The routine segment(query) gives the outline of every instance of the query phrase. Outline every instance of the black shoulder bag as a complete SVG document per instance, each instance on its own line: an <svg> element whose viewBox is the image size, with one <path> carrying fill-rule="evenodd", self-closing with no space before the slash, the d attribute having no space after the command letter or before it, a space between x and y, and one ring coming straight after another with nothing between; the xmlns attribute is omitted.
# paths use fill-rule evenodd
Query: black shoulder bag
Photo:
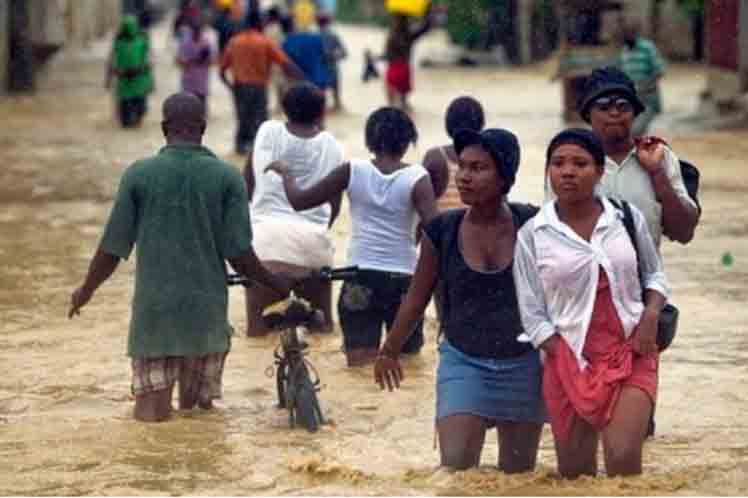
<svg viewBox="0 0 748 498"><path fill-rule="evenodd" d="M659 317L657 336L657 343L659 351L661 352L668 348L672 342L676 334L679 314L679 310L674 305L667 303L661 311ZM642 299L644 302L644 291L645 291L636 233L637 233L634 223L633 214L628 203L625 201L610 200L613 205L623 211L623 224L628 234L636 254L639 279L641 283L642 291Z"/></svg>

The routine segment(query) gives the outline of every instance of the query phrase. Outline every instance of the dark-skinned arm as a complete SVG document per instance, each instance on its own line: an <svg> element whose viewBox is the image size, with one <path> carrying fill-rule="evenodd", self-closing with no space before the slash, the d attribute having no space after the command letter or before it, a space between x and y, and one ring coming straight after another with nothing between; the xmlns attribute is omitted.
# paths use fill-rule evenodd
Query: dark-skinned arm
<svg viewBox="0 0 748 498"><path fill-rule="evenodd" d="M428 175L417 181L413 189L412 198L414 207L420 218L421 227L427 224L438 214L434 192L430 176Z"/></svg>
<svg viewBox="0 0 748 498"><path fill-rule="evenodd" d="M281 64L281 67L285 75L289 78L293 80L301 81L306 79L306 78L303 72L294 62L289 59Z"/></svg>
<svg viewBox="0 0 748 498"><path fill-rule="evenodd" d="M281 276L270 273L261 263L252 247L237 257L227 259L234 270L250 279L255 283L265 286L275 291L278 295L278 300L283 299L288 296L292 287L291 281Z"/></svg>
<svg viewBox="0 0 748 498"><path fill-rule="evenodd" d="M248 195L248 199L251 203L256 186L256 182L253 165L253 155L249 154L246 161L244 169L243 174Z"/></svg>
<svg viewBox="0 0 748 498"><path fill-rule="evenodd" d="M425 155L422 162L424 168L428 171L431 178L435 198L438 199L445 193L449 182L450 174L448 165L438 147L435 147L428 150Z"/></svg>
<svg viewBox="0 0 748 498"><path fill-rule="evenodd" d="M328 202L332 203L335 198L340 196L347 187L350 179L350 163L345 163L337 167L324 178L316 184L307 189L302 189L297 186L295 178L288 173L288 166L278 160L268 166L266 171L274 171L282 177L285 191L290 204L297 211L301 211L313 208Z"/></svg>
<svg viewBox="0 0 748 498"><path fill-rule="evenodd" d="M670 180L667 175L663 167L650 175L656 195L662 207L662 217L663 231L667 236L676 241L685 244L692 240L699 217L698 209L693 205L680 197L674 189Z"/></svg>
<svg viewBox="0 0 748 498"><path fill-rule="evenodd" d="M331 212L330 220L327 228L331 228L339 215L342 202L342 192L330 200Z"/></svg>
<svg viewBox="0 0 748 498"><path fill-rule="evenodd" d="M438 259L437 252L430 240L426 237L421 249L417 266L406 296L399 308L392 328L388 334L385 342L381 348L374 366L374 374L375 380L382 390L386 387L390 391L398 387L403 379L403 373L398 358L400 350L421 318L430 300L438 278Z"/></svg>
<svg viewBox="0 0 748 498"><path fill-rule="evenodd" d="M82 285L74 291L71 297L71 306L68 315L68 319L80 314L80 309L88 303L99 286L103 284L115 271L120 261L120 258L111 254L104 252L100 247L96 252L90 263L87 275Z"/></svg>
<svg viewBox="0 0 748 498"><path fill-rule="evenodd" d="M656 197L662 207L662 218L663 232L672 239L685 244L692 240L699 215L698 209L690 202L680 197L673 186L673 181L680 177L676 171L672 179L668 169L668 162L675 163L672 167L680 168L676 157L666 148L663 140L656 137L643 137L636 142L636 151L637 157L644 170L649 174Z"/></svg>
<svg viewBox="0 0 748 498"><path fill-rule="evenodd" d="M413 42L425 34L431 29L433 24L431 14L431 4L427 12L426 12L420 25L410 32L411 39Z"/></svg>

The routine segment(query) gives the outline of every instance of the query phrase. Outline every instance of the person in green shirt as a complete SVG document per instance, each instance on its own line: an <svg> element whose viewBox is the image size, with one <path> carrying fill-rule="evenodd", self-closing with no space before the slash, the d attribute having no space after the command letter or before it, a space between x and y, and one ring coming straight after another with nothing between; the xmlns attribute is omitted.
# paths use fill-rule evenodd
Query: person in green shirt
<svg viewBox="0 0 748 498"><path fill-rule="evenodd" d="M179 409L212 408L212 400L220 397L224 361L229 350L232 330L227 317L228 302L226 260L238 272L276 291L280 300L290 292L290 280L284 276L270 274L260 263L253 249L246 185L239 171L218 159L211 151L201 145L206 126L204 105L195 95L178 92L164 101L162 128L167 143L157 155L137 161L125 171L106 227L83 284L73 292L68 317L72 318L89 302L97 288L113 274L121 259L127 259L135 245L136 251L135 288L127 349L132 363L132 389L135 396L135 418L144 421L160 421L169 417L173 387L179 381Z"/></svg>
<svg viewBox="0 0 748 498"><path fill-rule="evenodd" d="M646 134L652 122L658 114L662 113L662 99L659 83L665 72L665 63L653 42L644 38L640 34L641 29L639 23L633 20L628 20L624 23L623 32L623 47L619 60L620 69L634 82L638 96L645 106L644 111L637 116L633 124L632 131L633 136L641 136Z"/></svg>
<svg viewBox="0 0 748 498"><path fill-rule="evenodd" d="M124 128L139 126L147 110L147 96L153 89L154 83L150 60L150 42L147 34L141 30L136 16L128 14L123 16L120 28L114 41L107 68L105 87L110 88L112 80L116 76L116 95L119 121Z"/></svg>

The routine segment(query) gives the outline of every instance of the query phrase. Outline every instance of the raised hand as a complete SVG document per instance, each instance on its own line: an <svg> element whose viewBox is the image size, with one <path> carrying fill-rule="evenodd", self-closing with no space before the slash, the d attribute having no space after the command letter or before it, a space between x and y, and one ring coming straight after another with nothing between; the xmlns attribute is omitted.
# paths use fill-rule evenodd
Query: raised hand
<svg viewBox="0 0 748 498"><path fill-rule="evenodd" d="M663 158L664 160L666 142L659 137L649 136L644 136L635 138L636 154L640 163L648 173L653 174L658 172L664 169Z"/></svg>

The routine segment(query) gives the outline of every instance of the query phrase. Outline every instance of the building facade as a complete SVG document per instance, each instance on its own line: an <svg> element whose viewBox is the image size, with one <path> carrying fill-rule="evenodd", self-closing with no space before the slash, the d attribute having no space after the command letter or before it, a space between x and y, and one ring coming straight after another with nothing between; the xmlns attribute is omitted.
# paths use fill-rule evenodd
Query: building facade
<svg viewBox="0 0 748 498"><path fill-rule="evenodd" d="M706 4L706 26L707 88L708 94L713 101L719 104L730 104L748 91L748 4L743 0L709 0Z"/></svg>
<svg viewBox="0 0 748 498"><path fill-rule="evenodd" d="M32 88L34 69L43 64L57 51L66 46L82 46L91 41L105 35L117 26L120 13L120 0L1 0L0 5L0 93L4 93L9 87L23 90ZM16 78L19 73L29 73L30 77L24 76Z"/></svg>

